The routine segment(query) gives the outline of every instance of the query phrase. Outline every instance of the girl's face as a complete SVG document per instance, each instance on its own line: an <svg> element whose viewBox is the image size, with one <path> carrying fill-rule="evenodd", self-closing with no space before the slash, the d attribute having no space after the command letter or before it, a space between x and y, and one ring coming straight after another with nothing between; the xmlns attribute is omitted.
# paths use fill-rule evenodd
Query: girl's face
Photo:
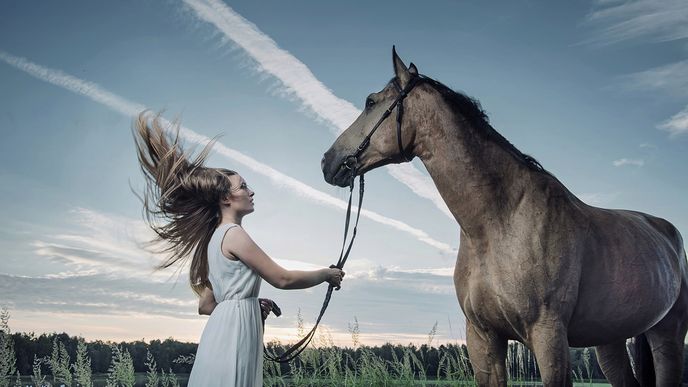
<svg viewBox="0 0 688 387"><path fill-rule="evenodd" d="M250 189L243 178L240 175L236 174L228 177L231 183L231 187L227 202L232 209L238 214L244 215L254 211L254 206L253 197L255 193Z"/></svg>

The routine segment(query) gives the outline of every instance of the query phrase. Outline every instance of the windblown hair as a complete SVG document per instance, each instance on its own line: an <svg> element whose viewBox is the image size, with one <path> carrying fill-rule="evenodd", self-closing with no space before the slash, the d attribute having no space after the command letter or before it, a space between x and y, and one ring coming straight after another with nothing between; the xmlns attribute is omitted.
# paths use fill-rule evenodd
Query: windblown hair
<svg viewBox="0 0 688 387"><path fill-rule="evenodd" d="M179 140L179 124L163 122L174 135L168 137L159 114L151 118L149 123L149 112L143 111L135 121L133 131L139 163L146 181L144 194L139 197L143 204L143 213L147 224L157 234L157 238L149 243L167 242L161 252L168 254L163 262L156 266L157 271L178 264L182 265L192 256L189 275L191 287L199 296L205 287L211 287L208 278L208 267L207 248L214 231L221 221L220 200L230 193L231 185L228 177L237 173L228 169L208 168L203 165L215 141L210 141L192 161L190 155L185 153Z"/></svg>

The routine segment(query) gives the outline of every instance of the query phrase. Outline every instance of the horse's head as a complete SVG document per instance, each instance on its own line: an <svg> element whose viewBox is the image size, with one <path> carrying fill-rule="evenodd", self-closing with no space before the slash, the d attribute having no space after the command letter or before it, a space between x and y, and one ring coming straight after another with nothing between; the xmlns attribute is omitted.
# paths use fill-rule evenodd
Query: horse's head
<svg viewBox="0 0 688 387"><path fill-rule="evenodd" d="M413 112L418 106L420 101L419 92L413 87L420 78L415 65L406 66L393 49L393 61L395 76L382 90L367 97L364 110L359 116L337 139L324 156L321 164L325 180L329 183L343 187L349 184L354 175L359 175L369 170L391 163L398 163L411 160L414 156L414 144L416 137L416 123Z"/></svg>

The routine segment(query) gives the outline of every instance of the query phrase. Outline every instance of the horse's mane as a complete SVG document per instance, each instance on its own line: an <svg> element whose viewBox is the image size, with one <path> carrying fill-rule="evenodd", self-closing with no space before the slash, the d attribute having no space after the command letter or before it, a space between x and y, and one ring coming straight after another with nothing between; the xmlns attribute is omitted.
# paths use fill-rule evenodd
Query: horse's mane
<svg viewBox="0 0 688 387"><path fill-rule="evenodd" d="M511 154L520 162L532 170L545 173L553 177L537 160L529 155L523 153L492 127L489 122L489 118L478 100L459 92L453 90L441 83L431 78L421 75L418 84L426 83L441 94L447 103L461 113L469 122L474 127L480 132Z"/></svg>

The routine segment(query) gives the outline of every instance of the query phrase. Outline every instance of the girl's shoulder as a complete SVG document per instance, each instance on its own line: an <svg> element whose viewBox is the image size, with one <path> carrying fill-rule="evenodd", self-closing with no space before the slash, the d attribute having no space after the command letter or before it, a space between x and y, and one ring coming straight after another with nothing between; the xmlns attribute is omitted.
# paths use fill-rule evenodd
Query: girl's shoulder
<svg viewBox="0 0 688 387"><path fill-rule="evenodd" d="M233 223L223 223L223 224L218 225L215 231L216 232L220 231L224 229L224 233L225 232L233 228L238 227L242 227L237 224Z"/></svg>
<svg viewBox="0 0 688 387"><path fill-rule="evenodd" d="M233 262L239 259L231 253L232 237L234 235L241 234L245 234L245 232L241 226L237 224L231 223L220 224L216 230L216 232L222 233L219 239L220 249L223 255L227 258Z"/></svg>
<svg viewBox="0 0 688 387"><path fill-rule="evenodd" d="M215 231L213 232L212 239L218 239L220 244L223 244L223 242L227 236L230 230L240 228L240 226L236 224L232 223L223 223L216 227Z"/></svg>

